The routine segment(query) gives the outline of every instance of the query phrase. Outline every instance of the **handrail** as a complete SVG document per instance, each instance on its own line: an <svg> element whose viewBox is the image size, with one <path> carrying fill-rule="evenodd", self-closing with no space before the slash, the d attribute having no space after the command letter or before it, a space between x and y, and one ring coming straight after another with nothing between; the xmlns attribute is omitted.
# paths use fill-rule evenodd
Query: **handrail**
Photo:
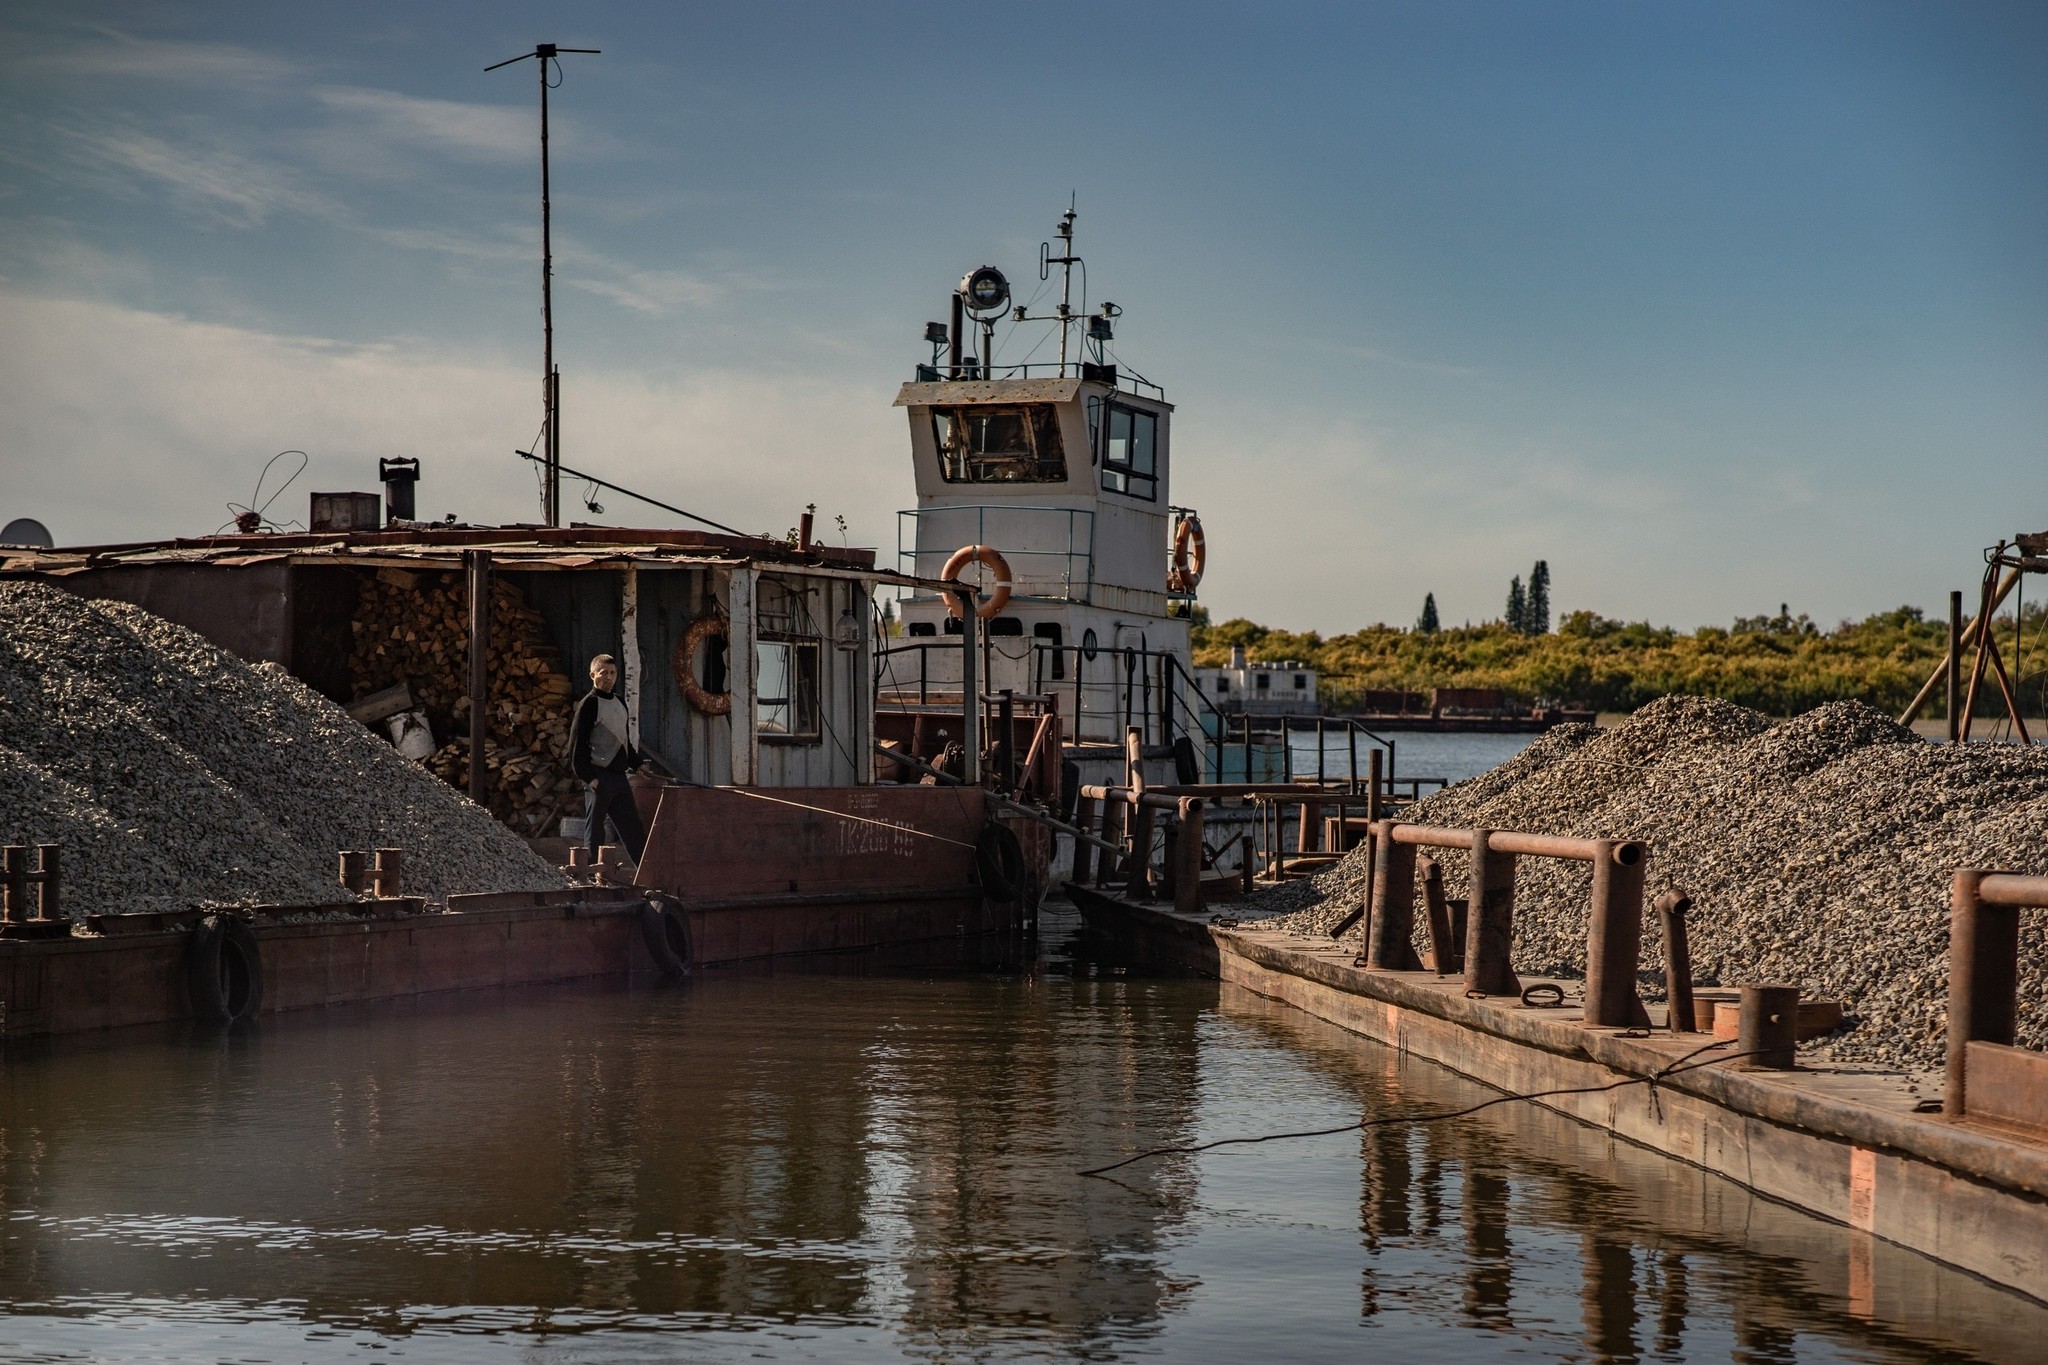
<svg viewBox="0 0 2048 1365"><path fill-rule="evenodd" d="M987 523L989 512L1058 515L1066 518L1067 548L1063 550L1004 549L1005 556L1012 559L1039 558L1061 558L1067 562L1059 580L1063 599L1086 603L1093 601L1095 516L1094 509L1027 504L952 504L928 508L897 510L898 565L909 559L909 573L918 574L920 557L951 556L957 547L904 549L904 520L909 517L914 529L923 518L972 512L976 523L971 544L990 544ZM1076 580L1074 560L1081 560L1080 596L1075 595ZM1087 529L1085 547L1076 533L1083 518Z"/></svg>
<svg viewBox="0 0 2048 1365"><path fill-rule="evenodd" d="M912 382L963 382L984 381L994 378L1085 378L1080 362L1029 362L993 365L978 361L973 367L962 365L957 368L965 373L947 374L951 366L919 364L916 369L917 378ZM1144 398L1146 389L1160 401L1164 401L1163 387L1119 366L1114 387L1122 388L1128 383L1130 393Z"/></svg>

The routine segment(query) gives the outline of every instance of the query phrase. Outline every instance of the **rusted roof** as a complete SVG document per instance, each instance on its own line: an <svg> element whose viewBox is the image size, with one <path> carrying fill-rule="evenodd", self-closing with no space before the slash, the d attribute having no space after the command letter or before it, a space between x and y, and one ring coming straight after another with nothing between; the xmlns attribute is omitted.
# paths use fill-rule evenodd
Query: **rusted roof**
<svg viewBox="0 0 2048 1365"><path fill-rule="evenodd" d="M272 562L371 567L459 566L465 551L486 548L505 567L569 569L624 566L630 564L728 566L750 564L810 567L892 579L896 575L874 569L874 551L812 544L803 551L784 541L692 531L575 526L566 529L519 525L503 527L451 526L366 532L239 534L125 544L50 549L0 548L0 572L61 576L92 569L141 564L198 564L232 568Z"/></svg>

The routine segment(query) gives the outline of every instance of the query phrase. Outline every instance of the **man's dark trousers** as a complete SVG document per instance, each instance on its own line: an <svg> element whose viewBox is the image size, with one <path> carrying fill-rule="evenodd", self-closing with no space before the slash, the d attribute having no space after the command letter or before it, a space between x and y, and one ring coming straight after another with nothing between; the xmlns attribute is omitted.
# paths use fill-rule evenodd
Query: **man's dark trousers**
<svg viewBox="0 0 2048 1365"><path fill-rule="evenodd" d="M586 790L586 846L593 864L603 840L607 818L617 830L620 840L635 863L641 861L645 844L645 835L629 781L624 774L605 769Z"/></svg>

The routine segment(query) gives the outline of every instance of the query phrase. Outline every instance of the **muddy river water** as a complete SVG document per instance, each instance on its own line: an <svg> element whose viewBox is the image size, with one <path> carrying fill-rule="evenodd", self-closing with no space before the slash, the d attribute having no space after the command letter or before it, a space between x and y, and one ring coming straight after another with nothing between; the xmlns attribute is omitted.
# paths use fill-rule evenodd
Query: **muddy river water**
<svg viewBox="0 0 2048 1365"><path fill-rule="evenodd" d="M875 1360L1898 1361L2042 1359L2048 1310L1523 1104L1464 1119L1163 1157L1096 1179L1076 1172L1145 1148L1455 1107L1491 1092L1248 994L1209 982L1148 977L1097 956L1072 920L1051 912L1025 968L708 973L681 987L562 988L281 1017L244 1036L158 1030L8 1049L0 1078L0 1357L9 1360Z"/></svg>

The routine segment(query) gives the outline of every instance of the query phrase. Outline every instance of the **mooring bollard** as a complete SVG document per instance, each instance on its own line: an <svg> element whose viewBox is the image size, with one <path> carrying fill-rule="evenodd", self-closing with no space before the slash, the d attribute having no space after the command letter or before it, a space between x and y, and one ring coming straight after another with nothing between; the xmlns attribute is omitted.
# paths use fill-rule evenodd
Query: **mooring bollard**
<svg viewBox="0 0 2048 1365"><path fill-rule="evenodd" d="M1122 848L1127 807L1124 802L1105 796L1102 814L1101 837L1106 843ZM1118 874L1121 855L1105 851L1101 852L1097 866L1095 885L1102 886L1113 884Z"/></svg>
<svg viewBox="0 0 2048 1365"><path fill-rule="evenodd" d="M1201 798L1187 797L1179 800L1179 821L1174 863L1174 895L1176 912L1193 914L1202 906L1201 871L1205 832L1205 804Z"/></svg>
<svg viewBox="0 0 2048 1365"><path fill-rule="evenodd" d="M1495 851L1489 846L1493 831L1478 829L1471 831L1471 871L1465 963L1465 990L1489 996L1516 996L1522 987L1512 968L1513 910L1516 869L1516 855Z"/></svg>
<svg viewBox="0 0 2048 1365"><path fill-rule="evenodd" d="M1943 1110L1948 1118L1962 1118L1967 1111L1967 1052L1970 1041L2012 1045L2016 1040L2019 906L1989 902L1982 895L1983 882L1993 874L1980 869L1965 869L1954 873L1951 897L1948 1030Z"/></svg>
<svg viewBox="0 0 2048 1365"><path fill-rule="evenodd" d="M1640 955L1644 885L1648 859L1648 847L1636 841L1599 840L1593 860L1592 904L1589 918L1585 1021L1590 1026L1618 1028L1647 1027L1649 1019L1636 987L1636 972Z"/></svg>
<svg viewBox="0 0 2048 1365"><path fill-rule="evenodd" d="M1074 844L1073 865L1071 880L1078 885L1088 885L1092 881L1096 850L1094 845L1085 839L1075 839ZM1089 835L1095 834L1097 803L1095 796L1079 795L1076 799L1073 824L1077 830Z"/></svg>
<svg viewBox="0 0 2048 1365"><path fill-rule="evenodd" d="M0 853L0 922L15 924L56 921L61 918L61 848L54 844L38 844L32 850L27 846L7 846ZM35 913L31 916L29 890L32 885L37 888Z"/></svg>
<svg viewBox="0 0 2048 1365"><path fill-rule="evenodd" d="M1686 918L1692 903L1690 897L1681 890L1671 889L1660 894L1652 905L1658 916L1663 943L1668 1009L1667 1030L1678 1033L1697 1031Z"/></svg>
<svg viewBox="0 0 2048 1365"><path fill-rule="evenodd" d="M1367 966L1390 970L1421 970L1421 964L1412 946L1415 871L1418 856L1416 847L1396 840L1397 821L1383 821L1373 827L1374 850L1367 943Z"/></svg>
<svg viewBox="0 0 2048 1365"><path fill-rule="evenodd" d="M1452 925L1449 903L1446 898L1441 867L1433 858L1423 857L1419 861L1427 928L1430 944L1427 967L1441 977L1461 969L1462 959Z"/></svg>
<svg viewBox="0 0 2048 1365"><path fill-rule="evenodd" d="M351 894L361 894L367 885L367 855L361 850L344 850L339 853L338 880L341 886Z"/></svg>
<svg viewBox="0 0 2048 1365"><path fill-rule="evenodd" d="M1156 813L1152 807L1138 802L1131 802L1127 815L1131 825L1130 860L1126 878L1125 895L1134 900L1149 899L1151 895L1150 866L1156 819Z"/></svg>
<svg viewBox="0 0 2048 1365"><path fill-rule="evenodd" d="M397 848L381 848L374 851L372 882L373 894L380 899L395 899L402 895L402 850Z"/></svg>
<svg viewBox="0 0 2048 1365"><path fill-rule="evenodd" d="M1800 988L1795 985L1745 985L1741 987L1737 1050L1744 1055L1741 1065L1755 1069L1791 1070L1796 1066L1797 1016Z"/></svg>

